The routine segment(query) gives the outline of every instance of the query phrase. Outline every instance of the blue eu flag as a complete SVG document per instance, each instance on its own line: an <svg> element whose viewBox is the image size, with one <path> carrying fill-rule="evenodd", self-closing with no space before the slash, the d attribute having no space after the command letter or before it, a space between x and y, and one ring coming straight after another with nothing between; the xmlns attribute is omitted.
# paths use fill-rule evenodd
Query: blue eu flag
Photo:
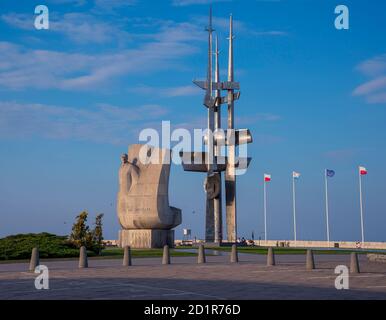
<svg viewBox="0 0 386 320"><path fill-rule="evenodd" d="M327 169L326 172L326 176L329 177L334 177L335 173L335 171Z"/></svg>

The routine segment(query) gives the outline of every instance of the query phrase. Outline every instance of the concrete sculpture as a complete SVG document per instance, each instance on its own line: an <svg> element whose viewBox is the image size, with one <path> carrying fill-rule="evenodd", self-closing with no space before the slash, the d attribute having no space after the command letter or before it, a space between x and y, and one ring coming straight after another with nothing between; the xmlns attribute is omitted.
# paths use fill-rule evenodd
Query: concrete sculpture
<svg viewBox="0 0 386 320"><path fill-rule="evenodd" d="M170 168L170 161L165 161L170 159L170 150L156 148L145 145L136 144L129 147L128 153L121 156L121 165L119 171L119 191L117 201L117 211L120 224L122 228L119 234L119 245L122 247L129 246L133 248L160 248L166 245L173 247L174 243L174 232L173 228L181 224L181 210L174 207L169 206L168 191Z"/></svg>

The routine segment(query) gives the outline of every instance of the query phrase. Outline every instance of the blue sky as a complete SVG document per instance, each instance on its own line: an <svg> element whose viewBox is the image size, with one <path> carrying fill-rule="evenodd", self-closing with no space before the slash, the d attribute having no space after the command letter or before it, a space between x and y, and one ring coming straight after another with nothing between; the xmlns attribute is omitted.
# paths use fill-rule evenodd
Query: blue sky
<svg viewBox="0 0 386 320"><path fill-rule="evenodd" d="M89 210L91 220L99 212L105 213L105 238L116 238L119 227L115 210L119 157L131 143L137 143L140 129L160 126L161 120L171 120L173 127L198 128L206 125L206 109L202 104L202 93L192 85L192 79L205 77L207 38L205 31L209 0L124 1L120 0L52 0L43 2L2 0L0 12L0 236L16 233L47 231L62 234L68 233L75 216L82 210ZM384 41L386 4L382 1L344 1L350 10L350 30L337 30L334 26L336 1L299 1L295 0L269 1L244 0L240 1L213 1L214 23L220 40L222 74L225 75L227 54L226 39L229 14L233 13L235 21L235 55L236 77L241 84L241 98L236 105L236 127L251 129L254 139L248 150L253 158L248 174L238 178L238 208L239 236L249 237L253 230L256 237L263 236L262 178L264 173L272 173L272 181L268 187L268 238L292 239L291 173L294 169L302 174L297 186L298 239L325 239L324 198L324 168L334 169L337 175L330 180L330 205L331 237L335 240L360 240L360 224L357 167L365 164L370 174L363 179L366 240L386 241L386 200L384 196L386 119L386 45ZM203 237L205 195L202 187L204 175L183 172L181 167L173 165L170 184L170 204L183 209L183 224L177 228L177 238L181 238L182 228L189 226L198 237ZM45 3L50 11L50 30L34 30L34 7Z"/></svg>

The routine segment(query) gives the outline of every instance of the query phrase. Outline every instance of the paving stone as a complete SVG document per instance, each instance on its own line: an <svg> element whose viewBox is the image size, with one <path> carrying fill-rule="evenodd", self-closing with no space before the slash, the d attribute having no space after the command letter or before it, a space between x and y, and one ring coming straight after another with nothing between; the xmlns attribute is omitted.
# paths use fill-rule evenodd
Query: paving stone
<svg viewBox="0 0 386 320"><path fill-rule="evenodd" d="M304 267L304 255L276 255L276 268L266 267L266 255L239 254L239 263L229 263L229 255L219 256L208 256L206 265L197 264L197 257L174 257L172 265L162 265L159 258L149 258L133 259L133 266L129 268L122 267L122 259L107 260L89 259L91 267L87 269L78 269L76 261L40 261L50 270L50 290L35 290L34 281L36 275L26 272L27 263L0 264L0 287L6 289L0 291L0 299L168 299L298 299L386 299L386 269L384 264L368 261L365 256L359 256L361 267L361 274L350 274L350 290L335 290L335 270L336 265L350 265L350 255L318 255L318 269L307 272Z"/></svg>

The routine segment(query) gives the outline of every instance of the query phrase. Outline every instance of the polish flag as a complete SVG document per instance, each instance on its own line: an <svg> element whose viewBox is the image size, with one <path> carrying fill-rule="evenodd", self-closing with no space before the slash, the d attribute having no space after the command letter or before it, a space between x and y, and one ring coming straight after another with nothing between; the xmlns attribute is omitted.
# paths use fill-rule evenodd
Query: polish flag
<svg viewBox="0 0 386 320"><path fill-rule="evenodd" d="M271 180L271 175L269 174L264 174L264 181L266 182L270 182Z"/></svg>
<svg viewBox="0 0 386 320"><path fill-rule="evenodd" d="M293 178L295 179L299 179L301 175L300 173L293 171Z"/></svg>
<svg viewBox="0 0 386 320"><path fill-rule="evenodd" d="M361 166L360 165L359 170L360 175L367 175L367 169L365 167Z"/></svg>

